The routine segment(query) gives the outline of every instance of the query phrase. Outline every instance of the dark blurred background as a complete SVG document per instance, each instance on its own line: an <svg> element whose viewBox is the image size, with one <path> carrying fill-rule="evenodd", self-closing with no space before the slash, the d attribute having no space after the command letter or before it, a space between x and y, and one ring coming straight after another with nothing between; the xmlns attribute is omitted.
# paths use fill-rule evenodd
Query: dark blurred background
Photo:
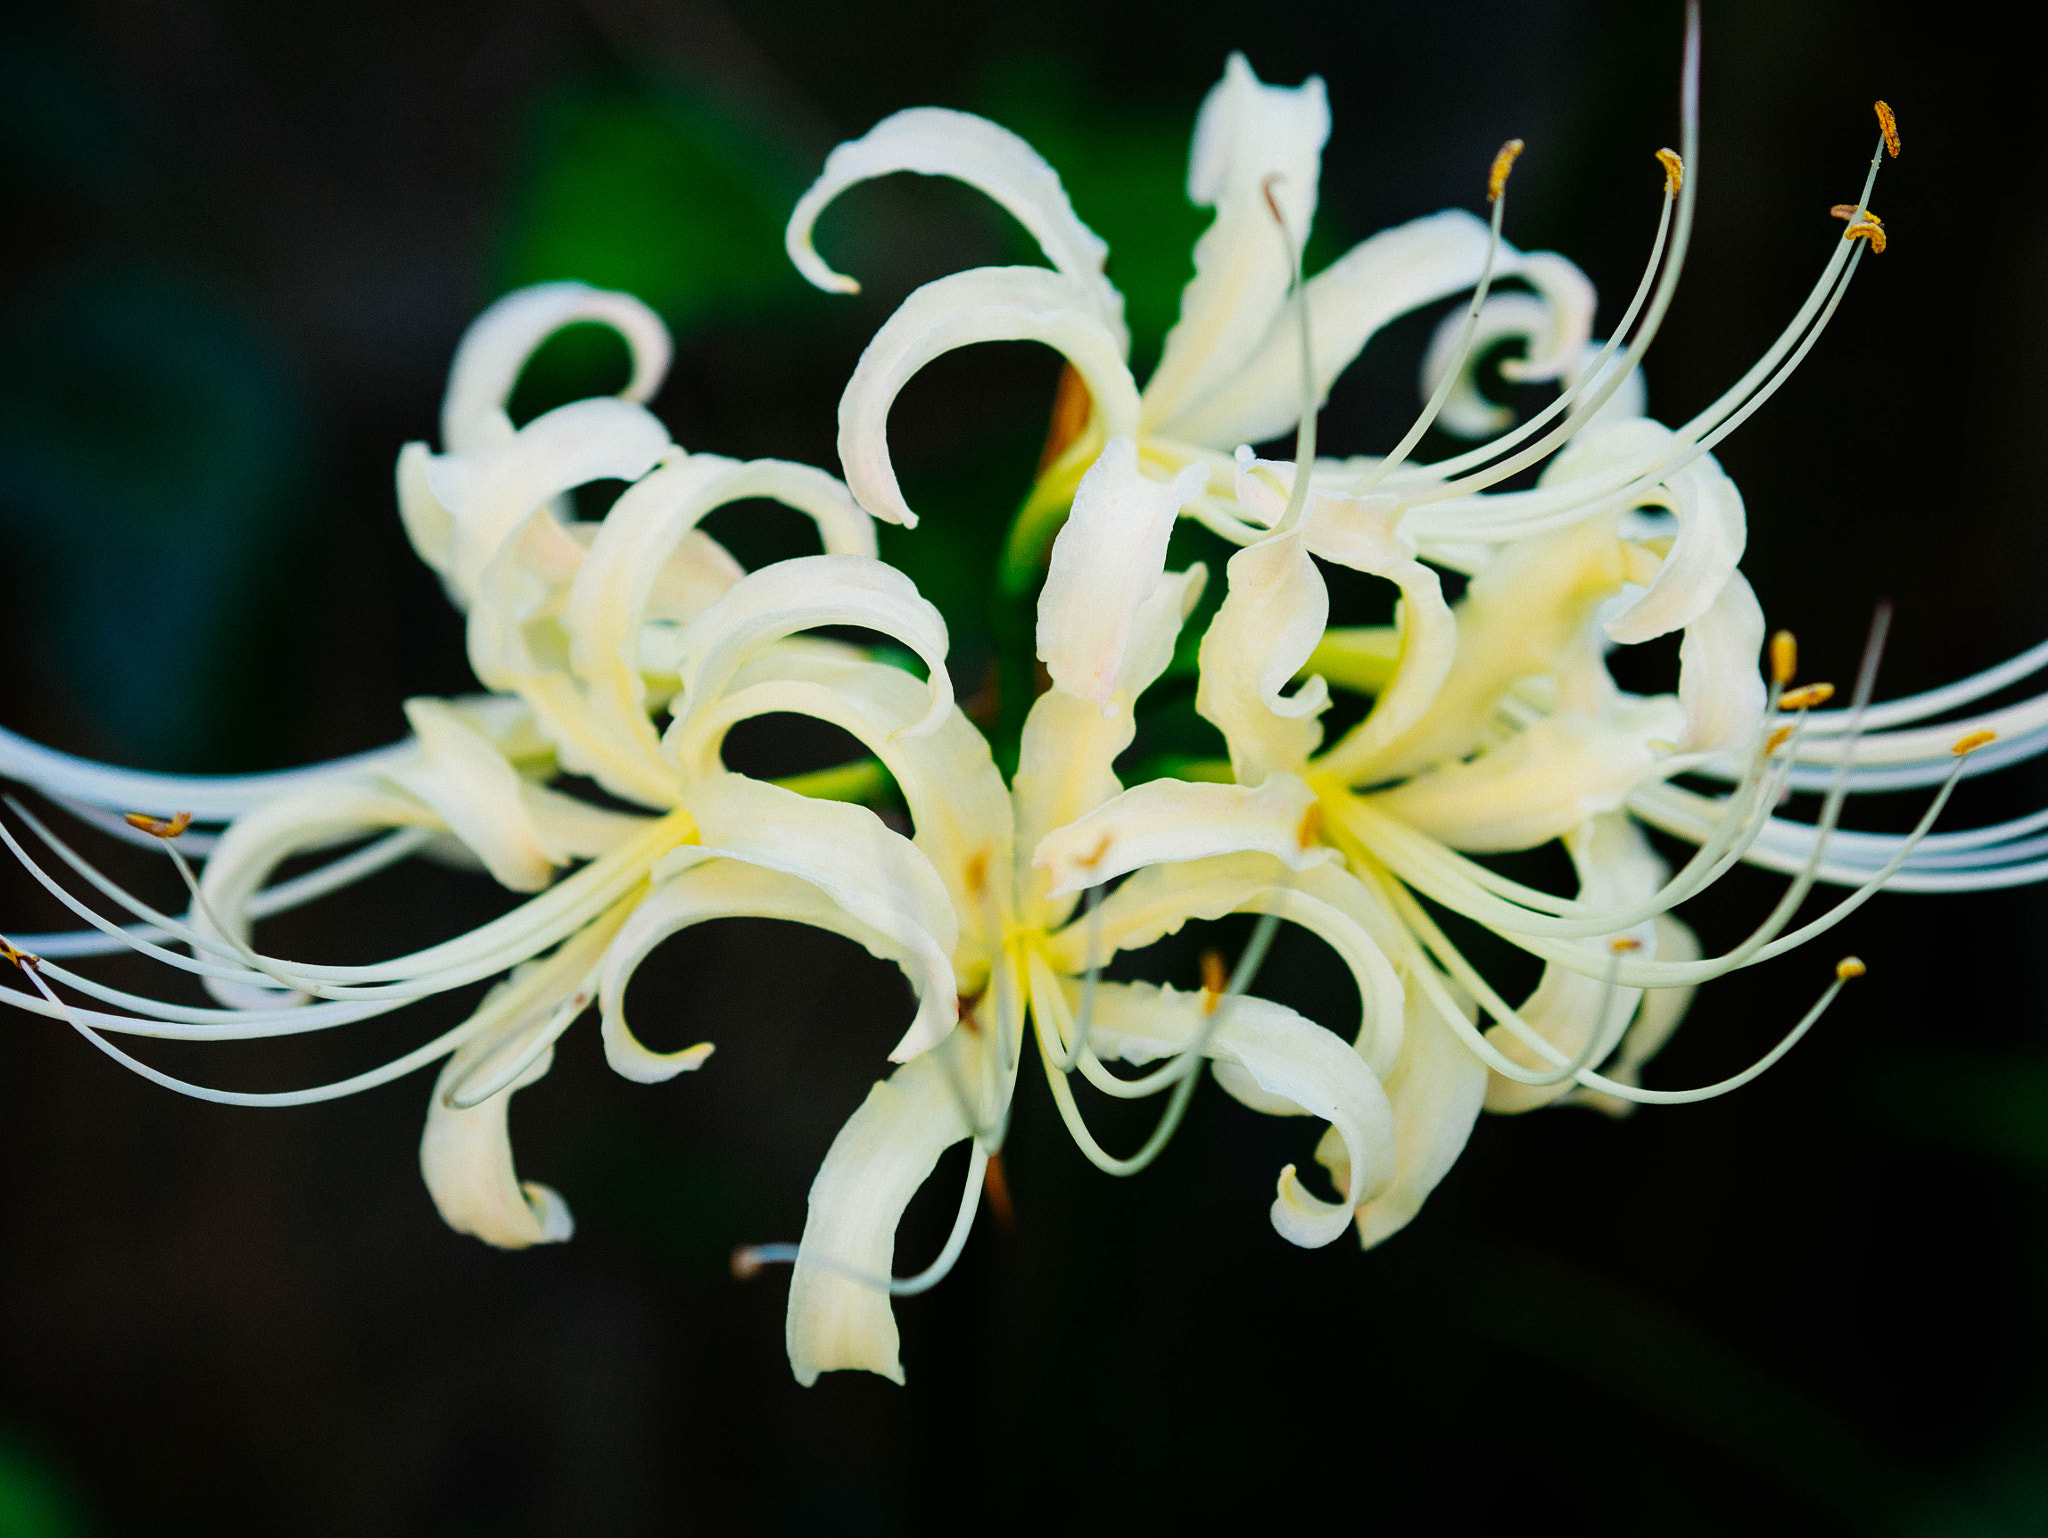
<svg viewBox="0 0 2048 1538"><path fill-rule="evenodd" d="M559 1187L580 1222L570 1245L502 1255L441 1227L416 1173L428 1076L313 1110L233 1110L165 1095L36 1018L0 1020L0 1537L186 1531L310 1534L1129 1529L1239 1508L1282 1523L1332 1500L1378 1532L1551 1518L1589 1532L2015 1534L2048 1530L2048 1042L2034 960L2048 902L2028 893L1877 900L1821 947L1706 988L1652 1082L1707 1083L1752 1060L1805 1006L1840 950L1860 950L1873 973L1787 1062L1735 1097L1613 1121L1580 1109L1488 1120L1418 1222L1379 1251L1293 1249L1266 1222L1275 1170L1314 1147L1309 1123L1258 1117L1210 1088L1159 1165L1126 1183L1087 1167L1027 1073L1008 1155L1015 1227L983 1224L945 1287L899 1306L909 1387L849 1374L797 1389L782 1354L783 1274L732 1281L732 1246L798 1235L809 1178L909 1011L901 981L846 942L761 922L708 925L671 944L634 990L634 1017L658 1044L717 1039L708 1070L654 1089L616 1079L583 1025L513 1115L521 1173ZM1614 309L1632 288L1656 214L1655 148L1676 139L1677 1L1264 7L1032 4L846 6L601 0L407 6L107 0L0 18L0 542L0 723L67 749L165 770L279 767L392 740L405 695L469 689L458 620L403 540L389 485L398 445L432 433L447 358L470 316L511 285L561 276L635 289L671 320L680 358L656 406L684 446L833 463L835 401L865 339L913 285L966 263L1026 258L1020 235L974 193L909 177L859 191L826 219L820 245L868 286L856 301L811 292L780 255L781 221L831 145L906 104L983 110L1038 143L1111 248L1144 359L1172 319L1198 217L1181 194L1191 115L1232 47L1275 83L1323 73L1334 112L1314 261L1388 224L1478 198L1493 148L1521 135L1510 235L1578 260ZM1749 501L1749 573L1773 622L1800 632L1809 676L1846 678L1877 597L1899 605L1883 693L1932 686L2040 639L2044 543L2032 453L2044 401L2036 61L1965 6L1708 0L1700 224L1683 292L1648 367L1651 411L1674 422L1707 404L1768 344L1821 268L1874 141L1873 96L1897 107L1907 149L1873 199L1892 232L1800 373L1720 454ZM914 383L895 412L898 461L925 526L886 547L947 610L965 685L988 666L987 575L1042 438L1057 363L1021 345L953 356ZM415 948L505 906L482 878L414 865L271 927L276 950L346 961ZM164 1067L237 1088L314 1084L388 1057L437 1026L426 1009L345 1039L156 1051ZM1335 451L1384 448L1406 423L1433 314L1393 327L1338 389L1323 430ZM520 408L616 386L619 358L571 334L535 363ZM1267 986L1331 1022L1347 988L1311 944L1283 942ZM1745 933L1779 887L1750 873L1689 912L1713 948ZM713 526L752 562L802 549L793 521L739 508ZM2021 772L1959 796L1959 824L2041 805L2048 780ZM0 882L9 929L58 928L58 913L11 871ZM949 1195L913 1206L902 1261L933 1252ZM166 873L108 853L119 871L168 900Z"/></svg>

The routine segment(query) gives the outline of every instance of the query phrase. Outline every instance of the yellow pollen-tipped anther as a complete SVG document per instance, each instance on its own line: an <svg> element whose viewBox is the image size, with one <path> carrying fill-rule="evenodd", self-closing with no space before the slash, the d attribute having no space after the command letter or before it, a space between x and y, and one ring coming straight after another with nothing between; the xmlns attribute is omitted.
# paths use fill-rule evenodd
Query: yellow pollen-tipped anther
<svg viewBox="0 0 2048 1538"><path fill-rule="evenodd" d="M1524 147L1524 141L1518 138L1508 140L1501 148L1493 160L1488 179L1488 203L1497 202L1502 195L1513 165Z"/></svg>
<svg viewBox="0 0 2048 1538"><path fill-rule="evenodd" d="M1638 951L1642 948L1640 940L1632 936L1624 935L1615 937L1610 943L1610 950L1617 954L1624 954Z"/></svg>
<svg viewBox="0 0 2048 1538"><path fill-rule="evenodd" d="M1886 233L1882 225L1873 221L1867 217L1853 223L1844 231L1843 238L1847 240L1862 239L1867 240L1873 253L1881 254L1885 251L1887 243Z"/></svg>
<svg viewBox="0 0 2048 1538"><path fill-rule="evenodd" d="M177 838L188 829L193 819L193 814L187 810L166 818L131 812L124 814L124 821L138 830L167 841Z"/></svg>
<svg viewBox="0 0 2048 1538"><path fill-rule="evenodd" d="M1963 736L1954 743L1952 750L1954 756L1963 757L1989 744L1997 739L1998 734L1993 731L1981 730Z"/></svg>
<svg viewBox="0 0 2048 1538"><path fill-rule="evenodd" d="M1769 646L1770 665L1773 681L1781 687L1788 684L1797 672L1797 643L1792 631L1780 629L1772 636Z"/></svg>
<svg viewBox="0 0 2048 1538"><path fill-rule="evenodd" d="M1678 153L1667 147L1655 151L1655 157L1663 166L1665 173L1665 188L1668 196L1675 196L1682 188L1684 176L1684 164Z"/></svg>
<svg viewBox="0 0 2048 1538"><path fill-rule="evenodd" d="M1771 735L1765 744L1765 752L1766 756L1773 753L1787 741L1792 736L1794 729L1790 724L1778 727Z"/></svg>
<svg viewBox="0 0 2048 1538"><path fill-rule="evenodd" d="M1865 976L1867 969L1865 965L1858 957L1848 956L1839 961L1836 968L1836 975L1839 980L1846 981Z"/></svg>
<svg viewBox="0 0 2048 1538"><path fill-rule="evenodd" d="M25 972L32 970L40 963L40 957L20 949L4 938L0 938L0 959L18 966Z"/></svg>
<svg viewBox="0 0 2048 1538"><path fill-rule="evenodd" d="M1779 709L1794 711L1808 709L1824 703L1834 695L1835 689L1831 683L1816 682L1785 692L1780 698Z"/></svg>
<svg viewBox="0 0 2048 1538"><path fill-rule="evenodd" d="M1221 953L1209 949L1201 954L1200 963L1204 995L1204 1013L1213 1013L1220 1003L1228 984L1227 974Z"/></svg>
<svg viewBox="0 0 2048 1538"><path fill-rule="evenodd" d="M1879 122L1886 149L1891 158L1898 158L1901 148L1901 143L1894 112L1885 101L1879 100L1874 103L1874 109Z"/></svg>

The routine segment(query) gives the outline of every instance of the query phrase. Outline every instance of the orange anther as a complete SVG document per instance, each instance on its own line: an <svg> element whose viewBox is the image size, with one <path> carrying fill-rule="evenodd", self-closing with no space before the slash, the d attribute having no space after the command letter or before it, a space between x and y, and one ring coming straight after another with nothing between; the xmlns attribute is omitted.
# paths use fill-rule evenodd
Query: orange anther
<svg viewBox="0 0 2048 1538"><path fill-rule="evenodd" d="M1769 651L1772 679L1781 687L1789 683L1796 674L1797 664L1797 644L1793 632L1782 629L1774 633L1769 644Z"/></svg>
<svg viewBox="0 0 2048 1538"><path fill-rule="evenodd" d="M1218 1007L1228 985L1228 977L1221 954L1213 950L1206 950L1201 954L1200 961L1203 988L1205 993L1204 1012L1212 1012Z"/></svg>
<svg viewBox="0 0 2048 1538"><path fill-rule="evenodd" d="M1834 695L1835 689L1831 683L1816 682L1783 692L1779 702L1779 709L1794 711L1809 709L1824 703Z"/></svg>
<svg viewBox="0 0 2048 1538"><path fill-rule="evenodd" d="M1963 757L1989 744L1997 739L1998 734L1993 731L1982 730L1964 735L1952 747L1953 756Z"/></svg>
<svg viewBox="0 0 2048 1538"><path fill-rule="evenodd" d="M1642 947L1640 941L1633 936L1623 935L1614 938L1610 943L1610 950L1617 954L1624 954L1639 951Z"/></svg>
<svg viewBox="0 0 2048 1538"><path fill-rule="evenodd" d="M188 829L193 819L193 813L185 811L166 818L131 812L124 814L124 819L130 826L160 839L169 840L177 838Z"/></svg>
<svg viewBox="0 0 2048 1538"><path fill-rule="evenodd" d="M1879 100L1874 103L1874 109L1878 119L1888 155L1893 158L1898 158L1901 148L1901 142L1894 113L1885 101Z"/></svg>
<svg viewBox="0 0 2048 1538"><path fill-rule="evenodd" d="M1830 209L1830 215L1839 219L1854 220L1860 217L1881 226L1884 222L1871 210L1850 204L1837 204Z"/></svg>
<svg viewBox="0 0 2048 1538"><path fill-rule="evenodd" d="M0 959L20 967L24 972L33 970L40 962L40 957L20 949L4 938L0 936Z"/></svg>
<svg viewBox="0 0 2048 1538"><path fill-rule="evenodd" d="M1884 228L1866 217L1850 225L1844 232L1844 240L1867 239L1874 254L1881 254L1886 250L1887 238Z"/></svg>
<svg viewBox="0 0 2048 1538"><path fill-rule="evenodd" d="M1846 981L1865 976L1867 969L1865 965L1858 957L1850 956L1839 961L1836 968L1836 975L1839 980Z"/></svg>
<svg viewBox="0 0 2048 1538"><path fill-rule="evenodd" d="M1501 148L1493 160L1488 179L1488 203L1497 202L1502 195L1513 164L1524 148L1524 141L1518 138L1508 140Z"/></svg>
<svg viewBox="0 0 2048 1538"><path fill-rule="evenodd" d="M1665 188L1668 196L1675 196L1683 186L1684 166L1681 157L1674 151L1668 148L1662 148L1655 152L1655 157L1663 166L1665 173Z"/></svg>

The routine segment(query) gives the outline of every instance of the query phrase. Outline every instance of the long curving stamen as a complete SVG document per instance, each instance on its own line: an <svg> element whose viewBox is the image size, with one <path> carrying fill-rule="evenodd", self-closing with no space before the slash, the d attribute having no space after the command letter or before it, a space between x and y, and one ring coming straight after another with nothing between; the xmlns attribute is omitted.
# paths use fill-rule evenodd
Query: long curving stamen
<svg viewBox="0 0 2048 1538"><path fill-rule="evenodd" d="M1274 912L1262 915L1252 937L1226 983L1219 959L1212 952L1204 956L1205 985L1201 1026L1194 1040L1162 1068L1137 1081L1117 1081L1119 1094L1134 1097L1172 1087L1172 1098L1150 1137L1133 1156L1120 1159L1105 1152L1086 1125L1074 1100L1069 1075L1053 1072L1050 1046L1043 1026L1038 1033L1041 1055L1060 1115L1086 1158L1104 1173L1123 1177L1143 1171L1162 1152L1182 1121L1200 1075L1195 1071L1236 998L1240 997L1262 965L1281 917ZM1057 983L1047 976L1052 1007L1063 1017L1066 1005ZM1034 986L1034 1010L1039 990Z"/></svg>
<svg viewBox="0 0 2048 1538"><path fill-rule="evenodd" d="M1272 189L1282 178L1275 172L1262 180L1261 191L1278 232L1292 270L1290 298L1297 315L1302 384L1302 406L1296 433L1296 474L1285 508L1273 531L1279 532L1296 527L1305 512L1316 455L1318 402L1313 363L1311 324L1299 245L1294 239Z"/></svg>
<svg viewBox="0 0 2048 1538"><path fill-rule="evenodd" d="M1489 177L1488 198L1491 208L1487 254L1450 363L1420 415L1400 441L1355 487L1353 495L1364 495L1402 465L1437 418L1460 378L1471 348L1482 309L1491 286L1501 243L1505 209L1505 186L1509 171L1524 146L1520 139L1510 139L1496 155Z"/></svg>

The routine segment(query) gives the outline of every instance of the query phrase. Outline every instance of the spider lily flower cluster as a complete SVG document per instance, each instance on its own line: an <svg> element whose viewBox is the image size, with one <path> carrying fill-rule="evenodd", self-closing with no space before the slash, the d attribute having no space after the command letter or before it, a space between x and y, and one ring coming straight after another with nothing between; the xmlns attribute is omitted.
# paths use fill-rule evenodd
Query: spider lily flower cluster
<svg viewBox="0 0 2048 1538"><path fill-rule="evenodd" d="M594 1005L610 1065L645 1084L703 1067L713 1043L656 1053L634 1036L624 1002L635 968L678 930L716 917L766 915L840 933L902 969L918 1002L888 1073L837 1136L816 1179L802 1242L743 1251L741 1268L791 1261L788 1349L797 1377L856 1367L902 1379L892 1299L933 1285L962 1251L1029 1051L1078 1147L1108 1174L1142 1170L1180 1124L1203 1066L1244 1106L1328 1123L1312 1152L1328 1179L1280 1170L1270 1221L1292 1243L1380 1242L1411 1220L1456 1159L1481 1108L1516 1112L1572 1095L1614 1109L1721 1094L1782 1056L1862 966L1851 960L1762 1062L1700 1090L1643 1089L1638 1078L1702 981L1792 950L1936 847L1922 840L1962 761L1913 836L1881 846L1830 839L1844 797L1884 763L1919 762L1924 734L1871 733L1983 695L1871 708L1868 666L1848 711L1815 717L1783 646L1765 682L1762 615L1741 573L1743 501L1710 453L1810 348L1880 226L1862 192L1813 292L1778 343L1712 408L1675 430L1645 418L1638 366L1672 298L1693 218L1697 32L1689 39L1682 156L1665 150L1663 204L1644 277L1607 343L1591 341L1592 286L1561 256L1517 252L1502 236L1511 145L1490 179L1491 220L1453 211L1376 236L1304 284L1299 273L1328 118L1321 82L1274 89L1235 56L1197 119L1188 190L1215 213L1158 370L1140 391L1104 253L1036 152L992 122L929 108L900 114L835 152L790 221L789 250L812 280L847 289L810 246L817 213L850 184L901 169L956 176L990 192L1037 237L1052 266L956 273L914 293L876 335L844 393L840 480L808 466L684 451L645 407L670 359L660 320L629 296L558 283L510 295L477 320L452 364L438 451L407 445L396 474L404 526L459 608L481 696L409 701L410 738L378 753L282 775L197 781L129 774L0 736L0 769L112 832L169 849L192 900L176 915L132 897L20 805L0 838L87 929L8 943L27 985L1 993L166 1087L233 1105L296 1105L368 1089L439 1061L420 1152L425 1183L450 1226L510 1248L569 1237L565 1201L516 1172L506 1119L512 1096L547 1074L555 1041ZM1032 648L1049 684L1029 708L1012 777L954 701L940 614L875 553L873 518L914 523L888 458L886 414L904 379L951 346L1024 336L1067 355L1060 435L1011 539L1010 585L1042 576ZM333 967L260 950L254 921L433 848L463 852L527 902L467 935L383 963ZM464 1023L370 1073L290 1094L229 1093L178 1080L128 1053L117 1036L239 1040L334 1028L501 977ZM1167 568L1169 535L1185 515L1231 540L1223 603L1200 641L1198 707L1228 749L1211 778L1122 784L1115 768L1211 574ZM1318 460L1314 410L1338 370L1394 315L1470 290L1425 363L1425 410L1389 455ZM627 390L514 424L504 408L524 364L551 333L580 321L617 329L634 358ZM722 744L737 723L774 712L807 715L847 731L872 758L778 785L726 770ZM1356 1016L1321 1024L1249 991L1280 920L1326 941L1356 984ZM1790 889L1746 941L1709 959L1672 911L1743 858L1794 870ZM1108 959L1234 912L1262 916L1234 969L1211 957L1195 990L1104 980ZM721 505L766 496L811 517L822 552L746 572L699 525ZM948 1148L970 1148L956 1224L929 1268L894 1276L898 1221ZM1508 432L1473 384L1476 353L1508 336L1528 342L1521 377L1561 384L1549 408ZM1432 910L1472 919L1545 962L1535 993L1510 1005L1448 940ZM201 978L218 1007L180 1005L104 984L66 962L122 948ZM1394 626L1333 629L1318 557L1383 579L1400 598ZM1642 698L1615 687L1605 648L1682 633L1676 693ZM1074 1078L1101 1096L1164 1099L1155 1133L1127 1157L1101 1146ZM1580 891L1559 897L1509 881L1473 857L1557 841L1571 853ZM1831 761L1828 801L1803 845L1771 809ZM840 624L878 633L920 660L922 676L811 632ZM1431 424L1494 437L1474 452L1426 466L1408 458ZM1361 723L1326 744L1320 720L1334 686L1373 698ZM600 523L574 518L574 490L602 479L629 485ZM1833 911L1793 927L1810 888L1830 878L1858 889ZM1636 818L1700 844L1673 874ZM906 836L861 803L888 782L911 816ZM1723 774L1735 788L1714 800L1669 784L1675 774ZM1293 429L1294 462L1262 461L1246 445ZM287 859L353 847L283 881ZM568 793L557 776L584 776L610 804ZM1535 489L1494 488L1547 459ZM1471 577L1453 604L1439 572Z"/></svg>

